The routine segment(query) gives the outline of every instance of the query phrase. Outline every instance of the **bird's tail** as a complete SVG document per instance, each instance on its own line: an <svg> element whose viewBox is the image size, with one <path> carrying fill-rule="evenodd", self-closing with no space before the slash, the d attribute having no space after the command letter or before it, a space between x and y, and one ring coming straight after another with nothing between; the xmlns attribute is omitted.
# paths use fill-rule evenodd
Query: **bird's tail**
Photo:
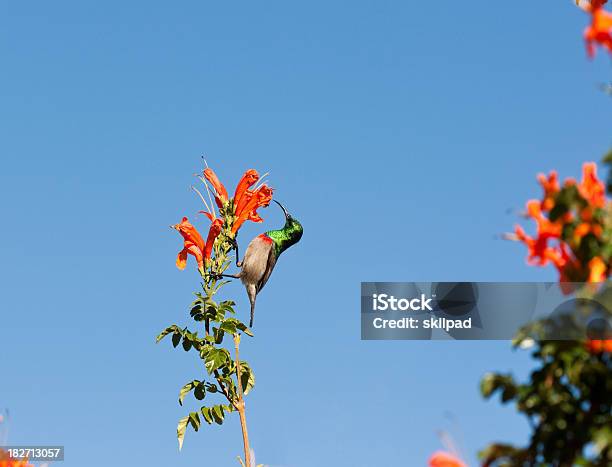
<svg viewBox="0 0 612 467"><path fill-rule="evenodd" d="M249 298L250 304L250 322L249 327L253 326L255 307L256 298L257 292L256 287L253 285L248 285L247 288L247 293Z"/></svg>

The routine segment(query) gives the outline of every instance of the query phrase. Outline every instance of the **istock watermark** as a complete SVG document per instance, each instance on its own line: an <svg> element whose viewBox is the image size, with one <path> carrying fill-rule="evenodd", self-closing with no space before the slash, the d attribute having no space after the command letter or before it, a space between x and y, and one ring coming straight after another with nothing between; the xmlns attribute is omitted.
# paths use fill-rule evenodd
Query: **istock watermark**
<svg viewBox="0 0 612 467"><path fill-rule="evenodd" d="M382 294L372 294L372 303L373 301L372 309L375 311L387 311L385 310L399 311L414 310L412 311L426 310L433 311L430 304L434 298L426 298L425 294L421 294L420 298L397 298L392 295Z"/></svg>
<svg viewBox="0 0 612 467"><path fill-rule="evenodd" d="M612 314L603 304L584 295L577 296L576 292L586 290L583 283L504 283L482 282L412 282L400 283L378 282L363 282L361 286L361 339L366 340L450 340L509 340L535 320L544 320L544 326L539 330L541 339L568 340L579 340L589 337L612 338Z"/></svg>

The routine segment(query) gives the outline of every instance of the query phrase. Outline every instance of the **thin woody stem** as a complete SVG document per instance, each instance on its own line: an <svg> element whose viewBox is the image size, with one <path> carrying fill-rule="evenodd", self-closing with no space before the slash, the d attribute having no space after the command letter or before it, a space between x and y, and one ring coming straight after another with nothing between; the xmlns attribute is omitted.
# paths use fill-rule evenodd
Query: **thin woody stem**
<svg viewBox="0 0 612 467"><path fill-rule="evenodd" d="M218 383L223 394L230 403L237 409L236 403L231 396L228 390L224 384L218 371L219 370L214 370L213 374L217 382ZM210 323L207 318L205 321L205 328L206 336L210 336ZM216 282L213 278L212 285L214 286Z"/></svg>
<svg viewBox="0 0 612 467"><path fill-rule="evenodd" d="M242 385L242 367L239 356L240 334L236 332L233 336L235 348L235 358L237 385L237 398L231 387L227 387L223 382L221 376L217 370L213 371L214 376L226 398L236 410L239 414L243 439L244 457L244 467L252 467L247 426L244 396L244 391ZM226 233L226 238L230 239L227 246L224 243L223 247L215 242L215 256L217 265L223 265L225 262L229 253L232 249L233 245L231 241L232 237ZM205 275L203 278L207 286L214 288L219 277L224 275L215 273L208 278ZM210 322L206 318L205 323L206 336L210 336ZM211 264L210 273L214 270ZM229 230L230 226L225 226Z"/></svg>
<svg viewBox="0 0 612 467"><path fill-rule="evenodd" d="M240 336L237 332L234 336L234 340L236 356L235 360L237 377L238 395L237 409L239 413L243 439L245 462L246 467L251 467L251 463L249 442L246 419L244 397L241 378L242 370L239 355Z"/></svg>

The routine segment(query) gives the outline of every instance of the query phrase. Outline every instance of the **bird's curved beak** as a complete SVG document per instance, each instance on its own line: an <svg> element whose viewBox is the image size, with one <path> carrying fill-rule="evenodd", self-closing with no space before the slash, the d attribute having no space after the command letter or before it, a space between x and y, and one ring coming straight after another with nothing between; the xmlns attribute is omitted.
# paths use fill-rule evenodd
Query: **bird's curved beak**
<svg viewBox="0 0 612 467"><path fill-rule="evenodd" d="M275 200L273 200L274 202L280 206L283 211L286 218L287 219L289 219L291 217L289 213L287 211L285 207L279 202Z"/></svg>

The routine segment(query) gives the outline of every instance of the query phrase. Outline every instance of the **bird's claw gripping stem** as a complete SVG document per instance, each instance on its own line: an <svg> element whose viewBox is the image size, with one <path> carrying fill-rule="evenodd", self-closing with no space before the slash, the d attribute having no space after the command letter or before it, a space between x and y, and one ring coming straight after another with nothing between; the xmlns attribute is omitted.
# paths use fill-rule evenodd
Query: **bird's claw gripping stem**
<svg viewBox="0 0 612 467"><path fill-rule="evenodd" d="M218 280L222 278L231 278L236 279L240 278L236 275L230 274L225 274L213 272L210 275L213 279Z"/></svg>
<svg viewBox="0 0 612 467"><path fill-rule="evenodd" d="M235 259L236 266L239 267L241 266L241 262L239 260L239 249L237 241L234 237L230 241L230 243L232 247L235 251L236 252Z"/></svg>

